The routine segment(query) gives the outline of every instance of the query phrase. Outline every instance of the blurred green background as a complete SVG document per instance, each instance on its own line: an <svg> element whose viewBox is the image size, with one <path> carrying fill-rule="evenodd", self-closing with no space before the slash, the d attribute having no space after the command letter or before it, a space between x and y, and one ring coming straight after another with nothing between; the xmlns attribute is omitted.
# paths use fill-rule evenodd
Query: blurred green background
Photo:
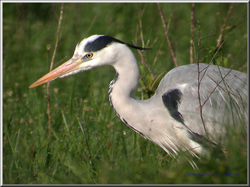
<svg viewBox="0 0 250 187"><path fill-rule="evenodd" d="M197 160L198 170L193 170L189 163L172 159L160 148L137 134L120 121L109 105L108 96L108 85L115 75L115 71L110 67L100 67L90 71L51 82L49 91L50 95L51 131L47 131L48 120L47 111L46 85L31 89L27 88L39 78L48 72L56 40L58 22L61 7L61 3L3 3L2 9L3 19L2 29L3 37L3 58L2 62L3 78L2 92L3 96L3 135L3 184L177 184L216 184L247 183L247 151L245 139L240 136L236 137L227 145L229 156L226 160L206 159ZM125 42L142 46L143 42L152 49L143 52L146 62L150 67L155 77L175 67L162 23L157 4L151 3L65 3L63 7L63 16L60 31L60 37L54 63L55 68L72 56L76 44L84 38L94 34L102 34L115 37ZM194 63L199 55L199 62L208 63L212 60L213 63L247 73L247 3L238 3L231 5L231 11L228 15L230 4L226 3L196 3L194 13ZM192 3L160 3L161 10L168 28L168 34L178 65L190 64L190 32ZM139 64L142 78L138 87L134 94L140 99L147 98L145 87L152 85L147 68L141 62L141 56L133 49ZM188 174L197 174L206 173L223 174L231 173L241 174L236 176L191 176ZM217 44L221 29L225 23L225 27L222 33L223 44L216 56ZM143 34L144 41L140 40Z"/></svg>

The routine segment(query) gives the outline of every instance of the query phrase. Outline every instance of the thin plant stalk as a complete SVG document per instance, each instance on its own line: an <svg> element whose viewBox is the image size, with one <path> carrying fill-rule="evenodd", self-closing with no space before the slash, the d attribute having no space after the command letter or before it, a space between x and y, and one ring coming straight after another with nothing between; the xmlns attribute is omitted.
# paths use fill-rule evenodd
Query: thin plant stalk
<svg viewBox="0 0 250 187"><path fill-rule="evenodd" d="M194 27L194 17L195 3L192 3L191 18L190 34L190 64L193 64L193 49L194 43L193 39Z"/></svg>
<svg viewBox="0 0 250 187"><path fill-rule="evenodd" d="M59 35L60 29L63 13L63 4L62 2L61 7L60 16L58 22L57 35L55 45L54 51L53 53L51 62L50 67L50 71L52 70L55 56L57 48L59 41ZM49 134L50 134L51 124L50 108L50 104L49 89L49 81L47 84L46 96L47 100L47 110L48 120L48 124L47 129Z"/></svg>
<svg viewBox="0 0 250 187"><path fill-rule="evenodd" d="M159 3L157 3L158 8L160 16L161 16L161 18L165 32L165 34L168 44L170 48L170 50L174 64L175 64L175 67L179 67L178 66L174 53L171 43L171 42L168 35L168 29L164 20L164 19L161 8ZM168 22L169 24L171 20L173 14L171 14L169 19Z"/></svg>
<svg viewBox="0 0 250 187"><path fill-rule="evenodd" d="M229 17L233 7L233 3L231 3L228 11L227 16L223 25L220 31L219 37L217 41L218 41L217 44L217 49L220 45L222 40L222 35L224 34L222 34L226 26L226 24L229 19Z"/></svg>

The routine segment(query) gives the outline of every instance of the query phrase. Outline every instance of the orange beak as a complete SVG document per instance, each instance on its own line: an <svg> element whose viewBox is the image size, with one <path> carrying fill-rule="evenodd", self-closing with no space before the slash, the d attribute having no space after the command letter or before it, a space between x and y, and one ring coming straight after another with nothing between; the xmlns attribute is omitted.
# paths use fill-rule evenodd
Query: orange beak
<svg viewBox="0 0 250 187"><path fill-rule="evenodd" d="M78 66L82 63L81 58L80 58L75 61L73 63L71 59L61 65L52 71L45 75L30 86L28 87L31 88L36 87L38 86L46 83L56 79L67 75L70 74L78 69Z"/></svg>

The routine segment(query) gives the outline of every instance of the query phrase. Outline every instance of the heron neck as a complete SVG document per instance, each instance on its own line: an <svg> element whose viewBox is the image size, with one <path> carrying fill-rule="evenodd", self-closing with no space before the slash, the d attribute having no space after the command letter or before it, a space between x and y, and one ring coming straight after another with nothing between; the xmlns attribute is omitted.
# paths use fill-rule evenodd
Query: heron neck
<svg viewBox="0 0 250 187"><path fill-rule="evenodd" d="M130 53L126 54L126 61L121 60L117 62L113 65L117 73L116 77L111 81L109 88L109 98L111 106L112 106L116 113L119 118L129 126L135 130L138 129L135 127L131 126L135 124L128 119L132 119L130 118L136 119L137 117L132 115L135 115L137 111L138 107L141 103L141 101L135 98L132 94L133 90L137 87L139 79L139 69L135 58L133 54L129 55L129 54ZM123 59L121 58L119 57L119 59Z"/></svg>
<svg viewBox="0 0 250 187"><path fill-rule="evenodd" d="M129 50L131 52L130 56L128 53L126 56L126 60L121 59L120 61L116 62L113 66L117 73L115 78L111 81L110 86L112 90L112 98L116 97L122 99L130 99L134 98L132 95L133 90L137 87L139 80L139 70L136 59L135 58L131 51Z"/></svg>

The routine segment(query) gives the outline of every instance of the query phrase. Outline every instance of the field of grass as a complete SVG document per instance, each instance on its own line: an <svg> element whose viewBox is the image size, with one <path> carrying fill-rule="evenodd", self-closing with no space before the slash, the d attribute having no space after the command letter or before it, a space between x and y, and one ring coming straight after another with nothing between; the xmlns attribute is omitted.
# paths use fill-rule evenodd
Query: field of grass
<svg viewBox="0 0 250 187"><path fill-rule="evenodd" d="M108 85L115 75L115 71L110 67L102 67L51 82L49 87L50 119L47 114L48 99L45 85L31 89L27 88L39 78L48 72L56 40L61 7L61 3L3 3L3 18L2 31L3 35L2 76L2 158L3 184L244 184L248 183L247 174L247 138L239 134L232 134L226 148L229 155L224 159L216 159L216 155L209 160L203 158L196 160L199 170L193 170L189 163L184 161L177 161L169 157L161 148L145 139L122 123L109 104L108 97ZM194 46L193 60L195 64L199 56L199 62L206 63L212 62L221 66L235 69L247 73L247 3L230 4L226 3L197 3L192 11L192 3L160 3L161 11L155 3L74 3L64 3L63 8L63 14L61 26L59 32L59 41L54 61L54 68L71 58L76 44L84 38L94 34L102 34L112 36L129 43L153 48L144 52L143 56L155 77L175 67L171 49L179 66L190 63L190 25L194 26L193 36ZM142 62L141 55L133 49L139 64L141 72L141 79L138 88L133 94L139 99L147 98L150 93L143 86L150 87L152 82L148 68ZM160 13L165 21L171 46L169 47ZM222 36L221 47L217 47L220 34ZM48 121L52 123L48 132ZM195 18L190 18L193 12Z"/></svg>

